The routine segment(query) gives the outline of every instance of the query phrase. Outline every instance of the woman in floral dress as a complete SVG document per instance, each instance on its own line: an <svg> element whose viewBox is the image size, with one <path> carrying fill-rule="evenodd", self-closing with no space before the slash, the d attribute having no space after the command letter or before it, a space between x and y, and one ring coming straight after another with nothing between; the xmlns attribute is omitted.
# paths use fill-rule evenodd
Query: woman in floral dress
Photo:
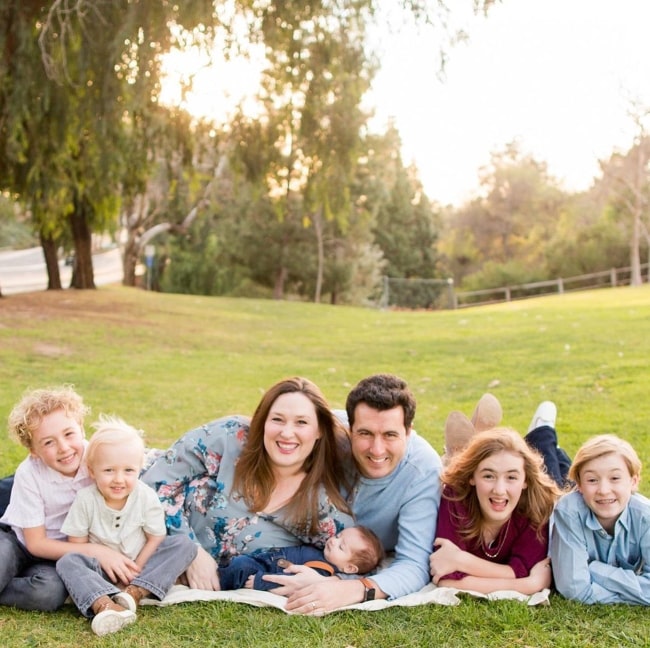
<svg viewBox="0 0 650 648"><path fill-rule="evenodd" d="M193 588L219 590L217 564L233 556L276 547L309 544L322 548L327 539L353 523L349 508L340 493L345 482L338 450L338 439L346 434L317 386L305 378L289 378L276 383L264 395L251 420L243 416L229 416L217 419L186 433L167 451L161 454L143 474L142 479L156 490L165 508L168 534L184 533L201 546L198 556L187 571L187 582Z"/></svg>

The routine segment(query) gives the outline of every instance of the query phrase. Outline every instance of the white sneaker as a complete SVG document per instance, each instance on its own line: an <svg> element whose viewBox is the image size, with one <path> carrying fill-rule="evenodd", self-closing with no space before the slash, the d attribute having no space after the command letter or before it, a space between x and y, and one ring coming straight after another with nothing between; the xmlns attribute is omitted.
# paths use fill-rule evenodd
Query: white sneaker
<svg viewBox="0 0 650 648"><path fill-rule="evenodd" d="M137 605L133 597L128 593L123 591L116 594L112 597L113 601L122 607L134 613L137 611Z"/></svg>
<svg viewBox="0 0 650 648"><path fill-rule="evenodd" d="M535 429L544 426L548 426L555 429L557 416L557 406L551 401L543 401L538 407L534 414L527 432L530 432Z"/></svg>
<svg viewBox="0 0 650 648"><path fill-rule="evenodd" d="M119 611L111 609L108 609L101 612L94 617L91 624L91 628L96 635L101 636L114 633L131 624L136 621L136 614L130 610Z"/></svg>

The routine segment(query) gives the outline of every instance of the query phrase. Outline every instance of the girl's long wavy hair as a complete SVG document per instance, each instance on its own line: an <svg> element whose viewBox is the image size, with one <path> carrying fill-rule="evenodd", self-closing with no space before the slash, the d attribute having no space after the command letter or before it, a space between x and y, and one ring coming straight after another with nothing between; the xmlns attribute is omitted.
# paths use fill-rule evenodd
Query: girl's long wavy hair
<svg viewBox="0 0 650 648"><path fill-rule="evenodd" d="M264 511L276 484L271 462L264 446L264 428L270 409L279 396L291 393L302 393L314 404L321 435L302 467L306 474L298 489L288 503L289 518L303 533L316 534L318 530L319 514L319 491L322 484L332 504L339 510L349 514L350 510L340 492L341 488L347 488L338 447L342 438L346 436L345 429L333 414L320 389L306 378L295 377L282 380L269 388L258 405L251 420L248 438L235 468L233 490L240 494L251 511Z"/></svg>
<svg viewBox="0 0 650 648"><path fill-rule="evenodd" d="M547 475L541 455L535 450L528 446L519 433L509 428L494 428L475 435L467 447L453 458L441 476L444 487L442 496L451 501L462 501L467 509L468 517L459 533L469 540L474 540L480 537L484 523L483 517L475 488L470 482L479 464L491 455L505 451L523 457L526 487L523 491L515 509L529 520L540 538L545 524L548 522L555 504L561 493L554 480Z"/></svg>

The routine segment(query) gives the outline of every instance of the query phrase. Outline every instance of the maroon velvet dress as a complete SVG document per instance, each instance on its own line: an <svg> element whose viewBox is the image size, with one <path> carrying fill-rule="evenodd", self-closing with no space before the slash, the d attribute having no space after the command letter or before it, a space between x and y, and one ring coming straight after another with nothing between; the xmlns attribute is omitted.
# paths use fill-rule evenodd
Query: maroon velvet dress
<svg viewBox="0 0 650 648"><path fill-rule="evenodd" d="M528 577L531 567L548 556L548 522L544 525L540 539L530 521L516 510L510 520L503 526L494 542L487 547L478 539L468 541L461 535L460 530L468 519L467 510L464 502L451 501L445 498L444 488L439 510L437 528L437 538L448 539L461 549L481 558L495 563L508 565L512 568L516 578ZM442 577L442 579L460 580L469 574L454 572Z"/></svg>

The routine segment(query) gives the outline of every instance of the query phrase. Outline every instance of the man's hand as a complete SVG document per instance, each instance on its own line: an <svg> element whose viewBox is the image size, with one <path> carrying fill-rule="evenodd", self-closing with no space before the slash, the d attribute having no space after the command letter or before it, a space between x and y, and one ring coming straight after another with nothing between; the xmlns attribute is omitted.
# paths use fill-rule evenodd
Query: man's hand
<svg viewBox="0 0 650 648"><path fill-rule="evenodd" d="M272 592L288 597L285 609L289 612L300 614L309 614L319 616L343 606L361 602L364 596L365 589L362 583L356 579L343 580L336 577L325 577L320 575L312 569L299 565L293 565L286 570L294 575L264 575L263 579L281 585Z"/></svg>
<svg viewBox="0 0 650 648"><path fill-rule="evenodd" d="M220 584L216 562L208 552L199 546L196 557L186 571L186 579L190 588L214 591L220 591Z"/></svg>
<svg viewBox="0 0 650 648"><path fill-rule="evenodd" d="M303 588L311 584L326 581L331 581L330 577L321 576L318 572L311 568L303 565L297 565L289 563L289 566L284 569L286 575L272 574L266 574L262 576L263 580L278 584L280 587L274 588L272 593L288 597L290 597Z"/></svg>

